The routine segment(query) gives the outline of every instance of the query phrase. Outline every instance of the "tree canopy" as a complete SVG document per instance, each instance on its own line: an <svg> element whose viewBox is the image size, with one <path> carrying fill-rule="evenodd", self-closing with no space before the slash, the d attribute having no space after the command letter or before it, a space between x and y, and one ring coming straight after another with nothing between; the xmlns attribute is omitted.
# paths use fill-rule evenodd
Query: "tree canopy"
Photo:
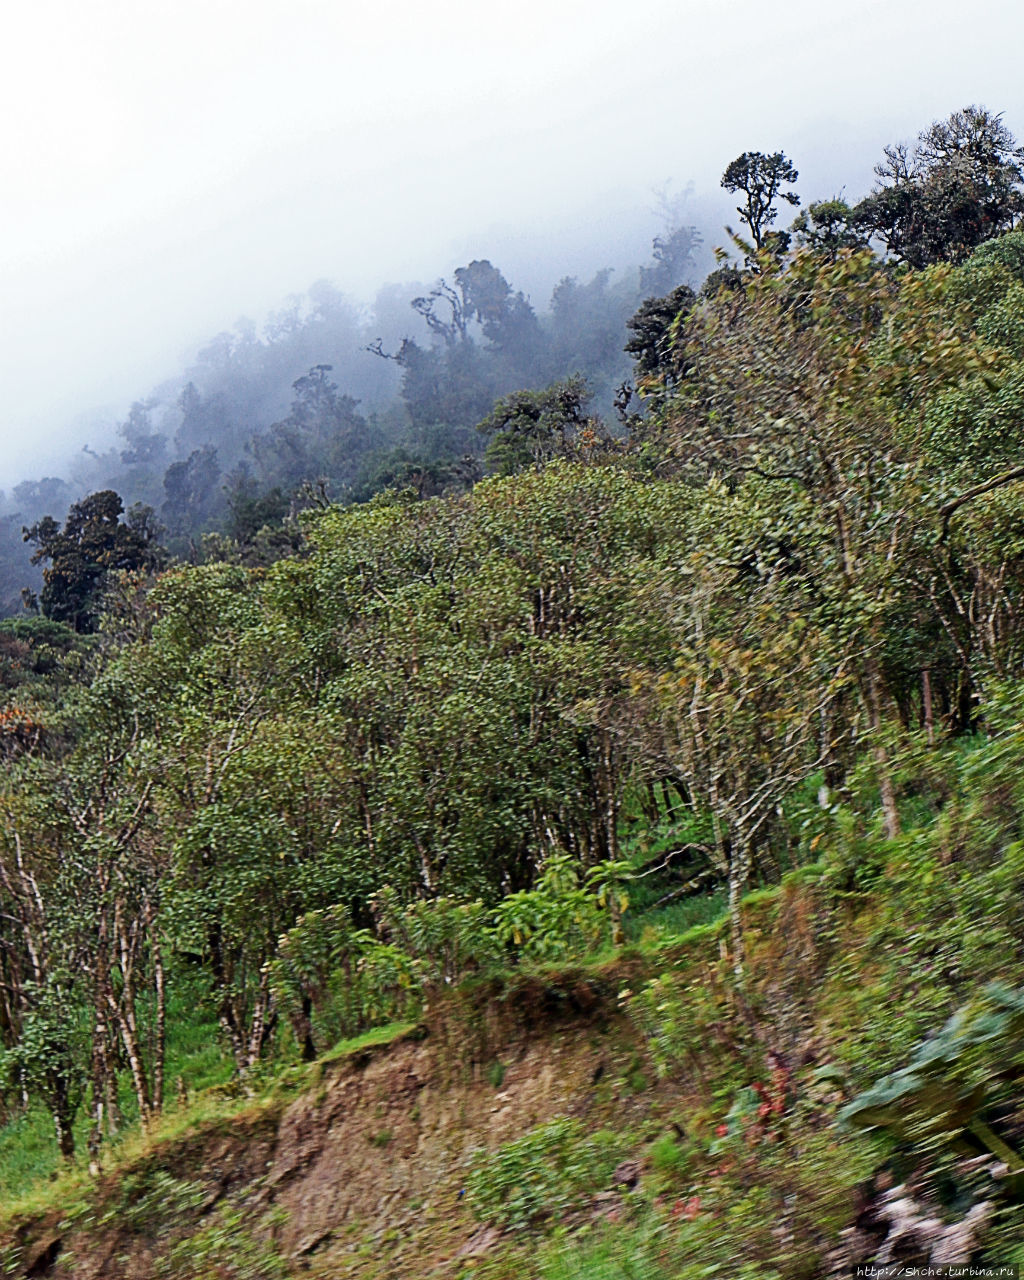
<svg viewBox="0 0 1024 1280"><path fill-rule="evenodd" d="M23 530L24 540L36 546L32 563L48 562L43 572L44 587L40 598L40 610L48 618L71 625L78 632L94 631L98 621L103 591L112 573L152 568L159 561L160 551L151 510L134 507L122 522L123 501L113 490L103 490L71 506L63 528L50 516Z"/></svg>

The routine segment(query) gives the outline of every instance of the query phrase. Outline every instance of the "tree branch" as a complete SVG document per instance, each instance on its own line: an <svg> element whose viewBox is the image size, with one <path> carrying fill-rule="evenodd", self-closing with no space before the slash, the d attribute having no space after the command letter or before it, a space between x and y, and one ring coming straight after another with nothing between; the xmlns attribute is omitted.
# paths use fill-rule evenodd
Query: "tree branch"
<svg viewBox="0 0 1024 1280"><path fill-rule="evenodd" d="M1013 481L1024 477L1024 465L1019 465L1004 472L983 483L975 486L943 505L938 513L942 520L940 542L945 542L948 536L950 520L958 509L975 498Z"/></svg>

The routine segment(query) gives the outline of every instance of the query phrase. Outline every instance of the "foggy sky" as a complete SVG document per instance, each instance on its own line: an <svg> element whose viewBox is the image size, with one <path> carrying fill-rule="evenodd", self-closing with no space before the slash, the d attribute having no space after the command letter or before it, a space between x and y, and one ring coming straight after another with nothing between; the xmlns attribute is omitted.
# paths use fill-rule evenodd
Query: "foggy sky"
<svg viewBox="0 0 1024 1280"><path fill-rule="evenodd" d="M101 405L118 415L180 366L187 349L247 315L259 322L288 295L325 276L356 299L370 299L382 282L431 279L474 257L489 257L541 307L558 276L644 259L659 225L653 191L695 183L696 210L729 216L717 179L730 159L745 149L785 150L798 165L803 199L866 193L882 147L971 102L999 111L1019 138L1024 135L1023 18L1017 0L970 7L944 0L893 0L842 6L799 0L771 6L746 0L378 0L35 0L7 12L0 92L0 163L5 180L0 218L0 488L41 470L89 438L78 418Z"/></svg>

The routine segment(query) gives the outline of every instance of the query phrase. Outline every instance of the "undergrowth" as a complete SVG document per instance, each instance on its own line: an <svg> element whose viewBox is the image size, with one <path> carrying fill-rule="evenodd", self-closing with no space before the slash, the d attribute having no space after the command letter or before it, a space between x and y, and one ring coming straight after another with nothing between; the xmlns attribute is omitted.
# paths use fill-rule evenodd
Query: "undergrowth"
<svg viewBox="0 0 1024 1280"><path fill-rule="evenodd" d="M748 894L742 907L748 964L738 975L728 950L719 890L658 906L666 886L633 896L626 950L597 949L567 965L547 959L451 988L430 1011L434 1036L447 1018L453 1048L474 1001L542 1001L590 991L602 1021L624 1017L635 1049L597 1090L609 1106L642 1098L636 1121L610 1135L568 1113L474 1157L465 1172L466 1204L479 1220L504 1229L503 1242L488 1260L467 1262L466 1276L513 1276L524 1239L543 1280L659 1280L753 1275L803 1280L822 1274L843 1230L879 1178L909 1180L921 1201L952 1222L983 1194L999 1200L983 1255L994 1262L1008 1261L1024 1231L1021 1205L959 1165L957 1129L924 1142L883 1122L854 1131L837 1123L840 1111L907 1063L987 981L1024 988L1024 927L1018 906L1024 889L1024 782L1018 774L1015 735L925 755L915 747L901 763L901 787L917 790L902 835L888 842L866 834L857 817L858 799L802 814L795 842L805 859L778 884ZM326 1064L372 1052L418 1032L412 1022L389 1023L333 1043L313 1065L297 1062L297 1049L243 1086L231 1083L200 1002L179 1011L171 1055L185 1084L186 1102L173 1102L148 1139L127 1130L105 1155L129 1171L102 1212L120 1231L151 1230L163 1214L188 1216L200 1194L194 1185L170 1176L133 1190L131 1165L144 1151L281 1102L319 1081ZM53 1148L42 1117L32 1111L0 1132L0 1176L8 1217L58 1205L71 1218L89 1202L91 1183L80 1167L47 1183ZM221 1208L166 1257L165 1276L287 1276L287 1264L250 1234L255 1217L241 1204ZM1024 1145L1024 1088L1003 1054L996 1109L977 1113L1000 1143ZM505 1088L505 1061L490 1055L483 1076L489 1089ZM637 1165L636 1183L615 1189L612 1170L626 1157ZM385 1160L393 1130L382 1123L377 1144Z"/></svg>

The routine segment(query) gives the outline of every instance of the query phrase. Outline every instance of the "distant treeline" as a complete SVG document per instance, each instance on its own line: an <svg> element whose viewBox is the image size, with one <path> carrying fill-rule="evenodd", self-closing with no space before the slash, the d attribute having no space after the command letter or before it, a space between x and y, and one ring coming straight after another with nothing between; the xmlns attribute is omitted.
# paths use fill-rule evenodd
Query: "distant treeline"
<svg viewBox="0 0 1024 1280"><path fill-rule="evenodd" d="M428 288L385 287L367 315L324 280L268 318L261 333L245 322L203 345L190 368L134 403L116 429L117 443L98 452L87 443L62 476L22 481L0 497L0 613L16 614L22 610L22 588L40 586L21 532L46 516L61 518L73 503L92 491L116 490L128 508L138 503L151 508L162 539L174 554L193 561L203 557L202 536L214 532L243 545L304 503L306 485L330 500L363 500L383 488L410 483L423 495L464 487L482 474L483 441L475 429L499 396L520 388L539 388L571 375L583 376L594 399L610 413L616 387L629 377L630 363L623 349L626 322L645 296L668 292L695 271L702 237L693 226L672 226L654 240L651 263L621 271L602 269L586 282L566 276L556 285L546 311L540 312L487 260L474 260Z"/></svg>
<svg viewBox="0 0 1024 1280"><path fill-rule="evenodd" d="M541 312L489 260L473 260L423 290L385 286L369 313L360 310L324 280L268 318L261 333L246 321L202 346L190 368L133 404L116 429L117 443L99 452L86 444L63 476L22 481L0 497L0 617L48 605L38 566L49 562L54 528L89 493L117 493L135 525L167 557L193 563L227 557L251 564L268 563L296 548L298 511L310 506L365 501L381 490L411 488L419 498L465 490L484 475L538 462L585 429L604 437L624 433L671 391L680 371L665 364L665 353L678 339L679 319L693 303L704 236L677 217L654 239L649 263L620 272L602 268L588 282L565 276ZM736 196L741 234L729 231L733 250L703 282L701 297L742 289L768 260L782 262L798 248L835 261L842 252L870 251L892 272L963 260L981 243L1012 228L1020 214L1021 150L998 115L969 106L922 132L916 143L886 147L874 189L856 205L838 197L808 202L787 230L776 227L781 206L800 206L797 169L785 153L744 152L726 167L721 185Z"/></svg>

